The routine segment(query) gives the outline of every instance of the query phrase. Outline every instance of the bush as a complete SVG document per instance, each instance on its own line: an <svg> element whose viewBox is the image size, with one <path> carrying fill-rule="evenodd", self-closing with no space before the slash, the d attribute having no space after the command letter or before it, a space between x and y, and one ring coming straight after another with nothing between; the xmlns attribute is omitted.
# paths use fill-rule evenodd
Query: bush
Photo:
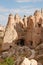
<svg viewBox="0 0 43 65"><path fill-rule="evenodd" d="M0 65L13 65L14 63L14 62L13 58L6 58L3 63L0 63Z"/></svg>

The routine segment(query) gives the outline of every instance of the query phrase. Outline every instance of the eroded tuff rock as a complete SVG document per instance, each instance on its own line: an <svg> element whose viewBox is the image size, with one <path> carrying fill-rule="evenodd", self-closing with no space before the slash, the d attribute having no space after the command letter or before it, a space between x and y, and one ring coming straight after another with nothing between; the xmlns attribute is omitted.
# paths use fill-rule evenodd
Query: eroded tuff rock
<svg viewBox="0 0 43 65"><path fill-rule="evenodd" d="M26 46L21 47L21 46L14 45L14 47L10 47L10 48L2 52L2 56L6 56L7 54L7 57L11 56L10 57L13 55L17 56L16 57L16 58L20 56L23 57L21 56L26 57L24 56L29 57L32 55L31 49ZM8 53L6 53L6 52L7 52Z"/></svg>
<svg viewBox="0 0 43 65"><path fill-rule="evenodd" d="M6 43L11 43L16 40L20 41L18 40L22 39L26 42L24 44L32 48L34 48L39 44L42 42L43 42L43 28L42 23L43 25L43 19L42 12L38 11L35 11L34 15L32 16L26 17L25 15L23 19L22 19L17 13L14 17L11 13L8 18L8 22L6 26L4 37L3 42ZM37 40L37 41L36 42L36 40Z"/></svg>
<svg viewBox="0 0 43 65"><path fill-rule="evenodd" d="M34 15L32 16L27 17L27 16L24 16L23 20L17 13L15 16L11 14L9 15L9 17L8 17L8 22L7 24L4 32L4 35L3 35L2 51L5 51L5 52L2 53L2 56L4 58L4 57L8 57L14 55L14 57L16 57L16 59L19 65L19 62L17 58L20 58L21 59L21 57L23 57L24 58L25 55L27 57L31 59L31 58L35 58L39 62L39 65L41 63L43 64L43 14L42 11L41 12L40 11L35 11ZM17 44L17 46L14 46L15 44ZM6 51L7 51L7 54L6 54ZM14 42L12 43L12 42ZM27 46L25 47L25 46ZM13 44L14 43L14 44ZM7 56L6 55L7 55ZM23 55L23 56L22 56ZM20 61L21 62L21 61Z"/></svg>
<svg viewBox="0 0 43 65"><path fill-rule="evenodd" d="M29 60L28 58L24 58L24 61L20 64L23 65L38 65L37 61L33 59Z"/></svg>
<svg viewBox="0 0 43 65"><path fill-rule="evenodd" d="M35 50L36 54L34 55L37 57L35 57L38 62L42 63L42 65L43 65L43 43L41 43L41 44L37 46Z"/></svg>

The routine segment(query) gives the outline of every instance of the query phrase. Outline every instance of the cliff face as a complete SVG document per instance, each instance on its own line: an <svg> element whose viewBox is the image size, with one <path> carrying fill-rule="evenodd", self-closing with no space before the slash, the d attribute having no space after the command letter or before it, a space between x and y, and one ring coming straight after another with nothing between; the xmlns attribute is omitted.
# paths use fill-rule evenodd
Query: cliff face
<svg viewBox="0 0 43 65"><path fill-rule="evenodd" d="M39 11L35 11L34 15L32 16L26 17L25 15L23 19L22 20L18 14L17 13L14 17L11 13L8 18L8 22L5 30L5 33L3 41L5 43L11 43L16 40L19 40L15 43L19 43L17 42L21 40L19 39L23 39L25 41L24 45L25 44L31 47L35 47L42 42L43 42L43 25L42 27L43 23L43 17L41 12Z"/></svg>
<svg viewBox="0 0 43 65"><path fill-rule="evenodd" d="M34 14L34 16L30 16L30 19L29 17L27 24L28 22L27 29L27 33L25 37L26 39L27 44L29 44L34 47L35 47L42 42L42 38L41 34L43 29L42 28L43 18L40 12L38 11L37 10Z"/></svg>

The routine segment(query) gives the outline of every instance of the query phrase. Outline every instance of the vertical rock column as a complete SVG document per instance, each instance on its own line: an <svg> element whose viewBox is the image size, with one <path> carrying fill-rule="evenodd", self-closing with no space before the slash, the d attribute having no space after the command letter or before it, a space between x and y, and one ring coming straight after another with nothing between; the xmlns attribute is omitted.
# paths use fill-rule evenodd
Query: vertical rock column
<svg viewBox="0 0 43 65"><path fill-rule="evenodd" d="M42 28L41 23L42 25L41 13L38 11L36 11L35 14L35 25L34 30L33 39L34 47L35 47L41 43L41 30Z"/></svg>
<svg viewBox="0 0 43 65"><path fill-rule="evenodd" d="M27 45L32 47L33 43L32 34L33 36L33 26L34 28L33 18L32 20L30 16L27 27L27 32L25 36L26 43Z"/></svg>
<svg viewBox="0 0 43 65"><path fill-rule="evenodd" d="M10 43L14 40L17 39L17 33L14 27L16 25L14 20L14 16L11 14L10 14L8 19L8 23L6 27L4 39L4 41L3 39L4 43Z"/></svg>
<svg viewBox="0 0 43 65"><path fill-rule="evenodd" d="M19 40L22 36L23 32L23 26L24 24L22 19L17 13L15 16L16 24L15 28L18 34L18 38Z"/></svg>

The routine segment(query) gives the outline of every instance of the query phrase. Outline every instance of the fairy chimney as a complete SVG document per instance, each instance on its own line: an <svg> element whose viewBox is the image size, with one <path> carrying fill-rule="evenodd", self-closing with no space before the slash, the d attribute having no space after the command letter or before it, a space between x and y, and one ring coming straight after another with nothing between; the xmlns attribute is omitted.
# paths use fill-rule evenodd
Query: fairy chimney
<svg viewBox="0 0 43 65"><path fill-rule="evenodd" d="M24 16L23 20L25 28L27 28L27 18L24 14Z"/></svg>
<svg viewBox="0 0 43 65"><path fill-rule="evenodd" d="M29 18L27 28L27 32L25 36L26 44L27 45L31 45L31 42L33 45L32 37L33 33L33 29L34 25L33 20L30 16Z"/></svg>
<svg viewBox="0 0 43 65"><path fill-rule="evenodd" d="M21 17L17 14L16 13L14 20L15 18L16 24L15 28L16 30L18 35L18 39L20 39L21 38L23 33L23 29L24 23Z"/></svg>
<svg viewBox="0 0 43 65"><path fill-rule="evenodd" d="M20 22L23 26L24 24L22 18L17 14L16 14L14 18L17 24L18 23L19 24Z"/></svg>
<svg viewBox="0 0 43 65"><path fill-rule="evenodd" d="M34 32L33 36L33 40L34 46L36 46L41 43L41 36L42 24L42 17L40 12L38 11L37 11L34 13L35 23L34 31L33 34ZM36 42L36 40L37 40L37 41ZM36 44L35 45L35 43L36 43Z"/></svg>
<svg viewBox="0 0 43 65"><path fill-rule="evenodd" d="M14 17L11 13L8 18L8 22L6 28L4 38L4 43L10 43L14 40L17 39L18 36L16 31L14 27L15 26L16 26L15 22Z"/></svg>
<svg viewBox="0 0 43 65"><path fill-rule="evenodd" d="M35 21L36 23L40 21L39 20L41 17L41 12L37 10L36 10L34 14L35 18Z"/></svg>

